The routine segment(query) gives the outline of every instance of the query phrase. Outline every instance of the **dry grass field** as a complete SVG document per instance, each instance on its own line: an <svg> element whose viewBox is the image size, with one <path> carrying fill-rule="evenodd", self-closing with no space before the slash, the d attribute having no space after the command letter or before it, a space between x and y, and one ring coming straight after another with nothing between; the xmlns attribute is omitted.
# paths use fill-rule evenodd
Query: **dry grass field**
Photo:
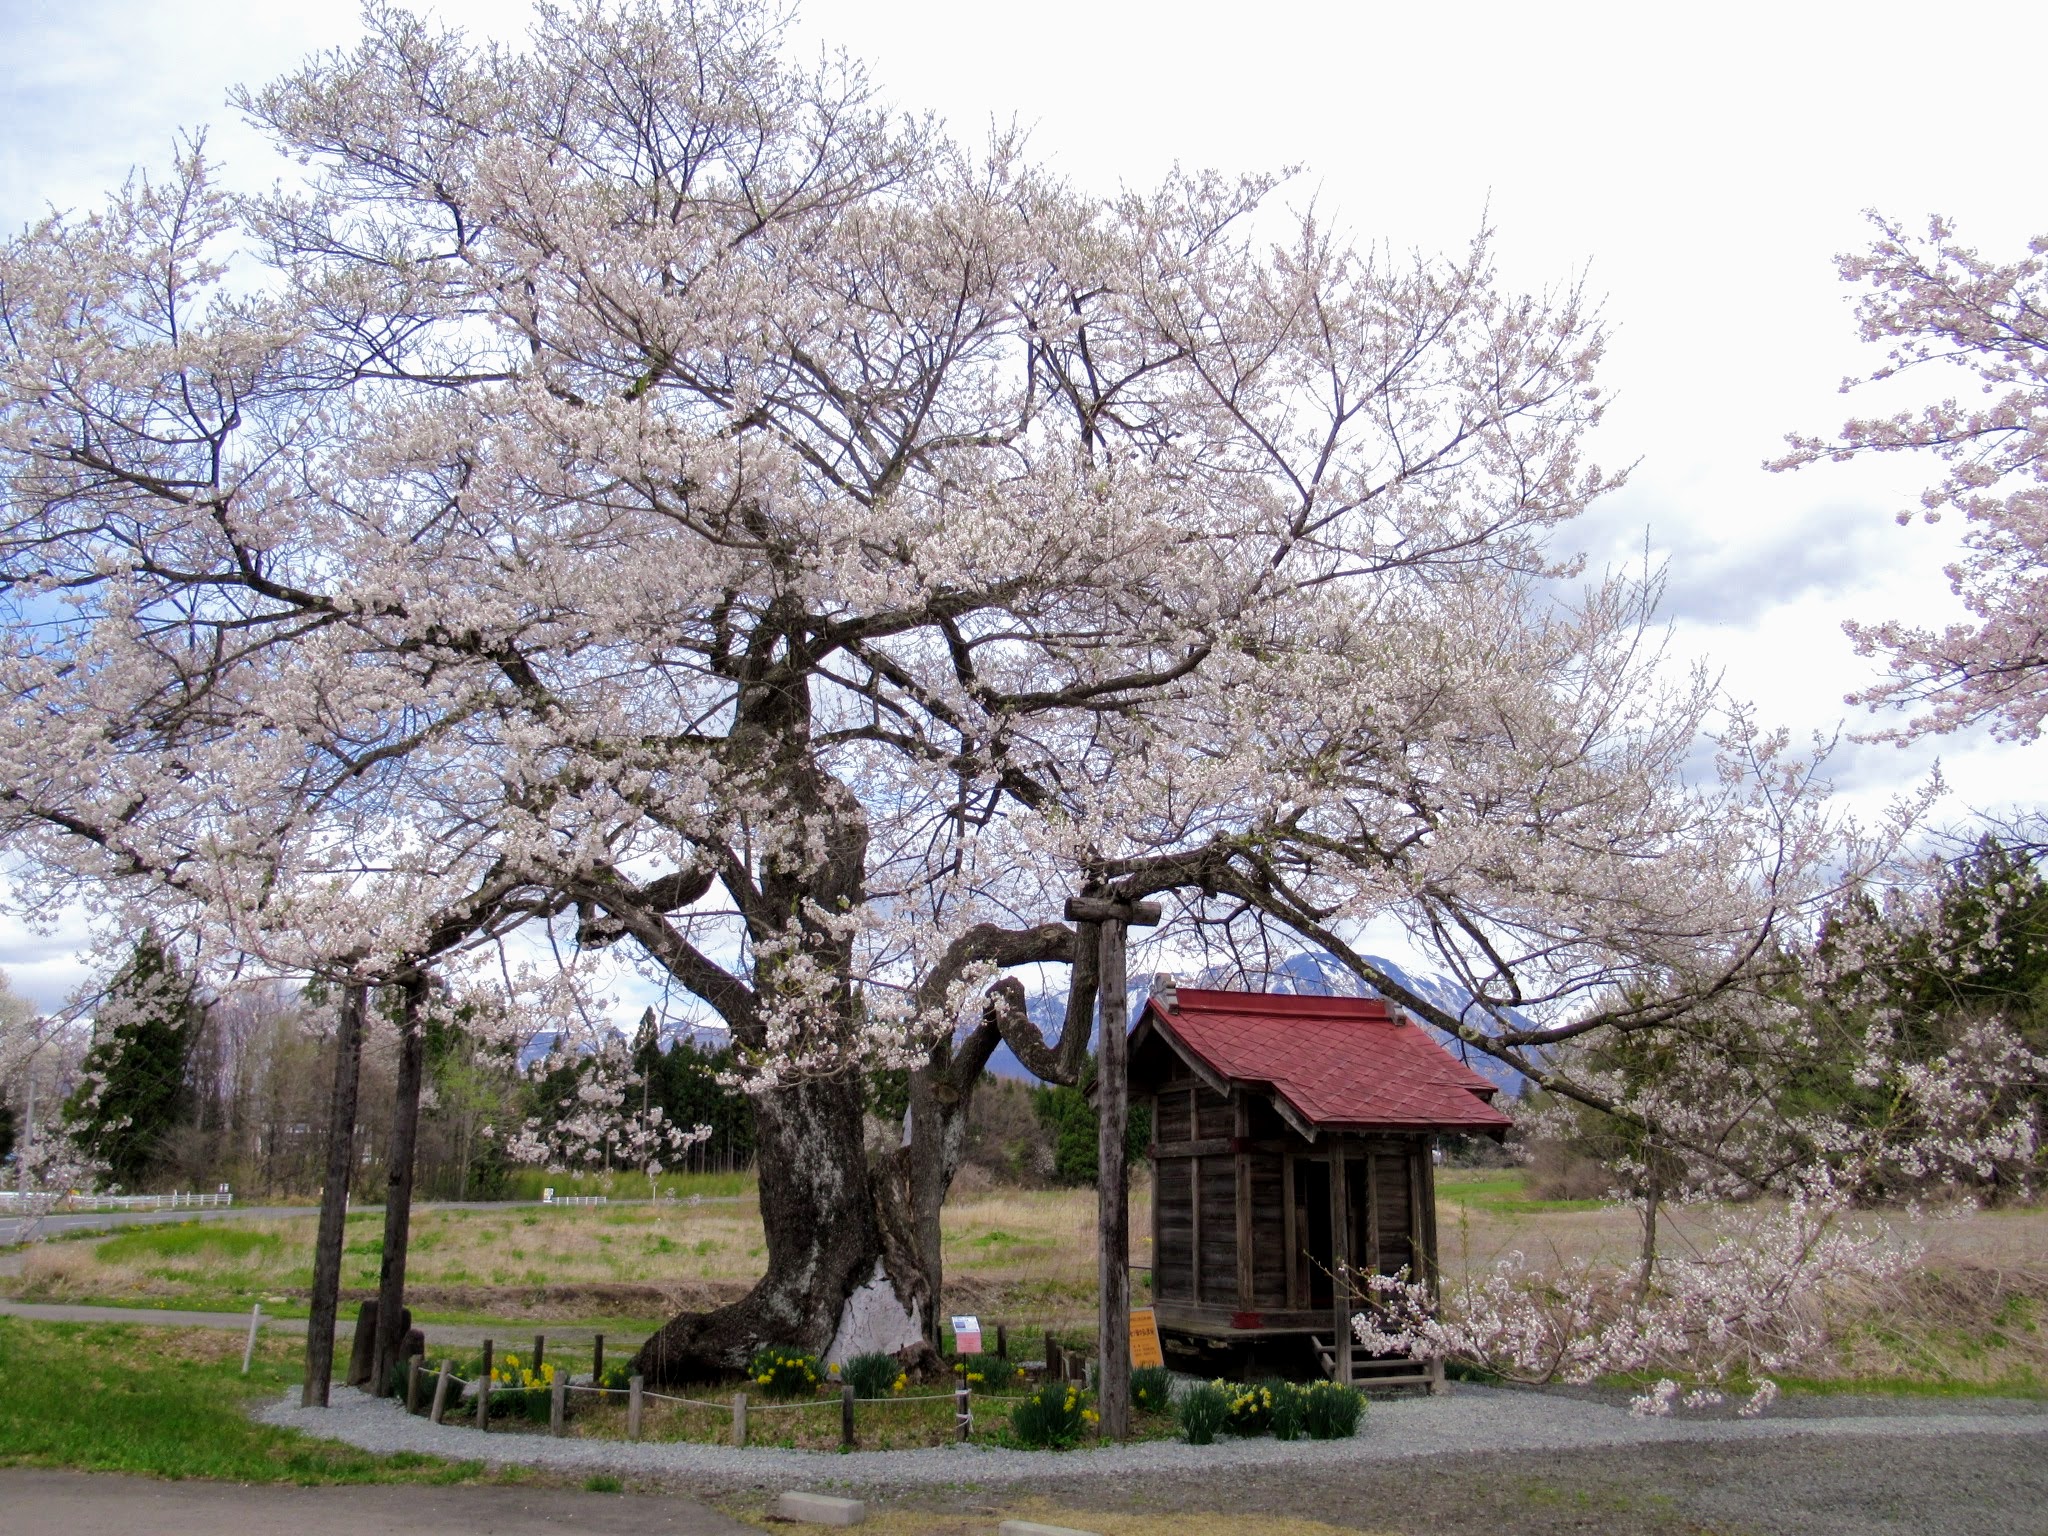
<svg viewBox="0 0 2048 1536"><path fill-rule="evenodd" d="M2048 1394L2048 1205L1963 1209L1911 1221L1899 1213L1872 1213L1922 1250L1919 1260L1895 1282L1858 1287L1829 1322L1839 1347L1835 1360L1798 1381L1802 1386L1927 1391L1994 1391L2036 1396ZM1633 1210L1580 1201L1545 1202L1521 1199L1519 1172L1450 1172L1439 1184L1439 1245L1447 1278L1482 1270L1517 1252L1541 1269L1581 1256L1625 1264L1640 1248L1642 1232ZM1682 1252L1696 1239L1701 1218L1668 1212L1659 1233L1662 1252Z"/></svg>
<svg viewBox="0 0 2048 1536"><path fill-rule="evenodd" d="M626 1336L683 1308L713 1305L741 1294L761 1274L765 1256L755 1197L583 1207L440 1210L421 1214L412 1244L410 1287L416 1311L431 1321L600 1322ZM1910 1384L1917 1390L2048 1392L2048 1207L1963 1212L1914 1225L1925 1256L1903 1280L1859 1294L1836 1322L1841 1355L1811 1383ZM52 1243L28 1252L11 1290L24 1298L243 1310L260 1299L273 1314L300 1311L310 1280L312 1216L132 1230L102 1240ZM945 1210L946 1310L1006 1323L1020 1340L1048 1326L1085 1335L1092 1325L1096 1262L1093 1190L997 1190L960 1195ZM1540 1266L1584 1255L1625 1262L1641 1242L1634 1214L1591 1202L1529 1200L1519 1171L1445 1171L1440 1183L1439 1242L1446 1275L1454 1279L1518 1252ZM369 1212L349 1222L343 1285L352 1299L372 1292L380 1254L380 1217ZM1140 1179L1132 1201L1133 1263L1149 1262L1149 1185ZM1666 1221L1665 1251L1681 1251L1694 1228L1683 1214Z"/></svg>
<svg viewBox="0 0 2048 1536"><path fill-rule="evenodd" d="M418 1215L410 1250L408 1287L416 1312L437 1321L497 1320L654 1322L683 1307L715 1304L743 1293L762 1274L766 1258L756 1198L751 1192L736 1199L578 1207L435 1210ZM276 1316L301 1311L310 1282L313 1217L134 1228L103 1240L50 1243L27 1252L11 1292L22 1299L243 1310L259 1300ZM944 1227L948 1311L982 1312L1017 1329L1085 1324L1093 1306L1096 1263L1093 1191L998 1190L960 1197L947 1206ZM344 1257L343 1290L351 1299L373 1293L381 1254L381 1215L371 1212L349 1219ZM1149 1229L1149 1187L1141 1180L1133 1199L1133 1229Z"/></svg>

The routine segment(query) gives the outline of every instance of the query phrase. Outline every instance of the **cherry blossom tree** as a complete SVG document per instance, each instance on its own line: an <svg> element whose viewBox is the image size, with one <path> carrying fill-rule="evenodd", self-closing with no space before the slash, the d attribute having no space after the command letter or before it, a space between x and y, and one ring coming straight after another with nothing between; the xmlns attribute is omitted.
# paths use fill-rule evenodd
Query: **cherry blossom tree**
<svg viewBox="0 0 2048 1536"><path fill-rule="evenodd" d="M668 1119L663 1105L648 1103L646 1076L635 1071L636 1052L616 1030L605 1029L597 1039L580 1044L576 1057L556 1068L555 1059L569 1054L566 1041L559 1036L542 1078L543 1086L561 1094L538 1115L529 1118L507 1142L508 1156L557 1170L587 1167L610 1171L614 1166L635 1169L648 1176L650 1197L654 1196L658 1174L712 1134L707 1126L686 1127Z"/></svg>
<svg viewBox="0 0 2048 1536"><path fill-rule="evenodd" d="M272 965L381 981L460 940L558 921L678 987L729 1028L754 1097L768 1275L742 1302L665 1326L639 1358L657 1382L738 1367L763 1342L929 1352L940 1302L938 1218L978 1074L1000 1041L1053 1082L1079 1075L1094 1010L1094 928L1060 920L1071 895L1167 903L1160 943L1227 946L1275 929L1320 944L1394 1000L1588 1104L1621 1105L1546 1065L1546 1051L1605 1030L1663 1030L1763 983L1778 939L1884 854L1897 825L1859 841L1833 819L1819 772L1658 655L1652 580L1581 576L1556 531L1619 479L1587 461L1602 330L1581 293L1516 294L1496 279L1484 237L1448 259L1359 246L1255 180L1177 174L1155 189L1096 196L1051 177L1009 136L972 150L885 108L855 65L785 63L779 17L748 0L543 7L524 49L482 48L396 8L371 8L364 41L238 100L304 172L272 196L228 197L197 144L92 215L43 221L0 258L0 574L8 615L0 801L34 901L134 886ZM1375 920L1398 920L1475 998L1454 1016L1373 965L1354 941ZM861 1075L878 1066L911 1070L902 1136L867 1146ZM1029 1022L1016 970L1069 964L1066 1027L1050 1041ZM1711 734L1717 771L1689 771Z"/></svg>
<svg viewBox="0 0 2048 1536"><path fill-rule="evenodd" d="M1922 494L1918 516L1932 524L1953 509L1965 519L1964 555L1944 571L1971 618L1936 630L1898 620L1845 625L1862 655L1886 657L1889 675L1850 700L1912 716L1894 731L1904 739L1989 721L1996 735L2021 741L2038 739L2048 712L2048 561L2042 556L2048 515L2048 237L2035 238L2018 260L1995 262L1960 243L1953 223L1934 216L1922 236L1873 211L1875 238L1868 249L1839 258L1843 280L1866 286L1856 308L1862 338L1887 348L1885 362L1865 376L1845 379L1844 393L1927 371L1972 389L1890 415L1851 418L1834 438L1790 435L1790 451L1769 467L1781 470L1875 454L1908 453L1932 458L1943 476Z"/></svg>

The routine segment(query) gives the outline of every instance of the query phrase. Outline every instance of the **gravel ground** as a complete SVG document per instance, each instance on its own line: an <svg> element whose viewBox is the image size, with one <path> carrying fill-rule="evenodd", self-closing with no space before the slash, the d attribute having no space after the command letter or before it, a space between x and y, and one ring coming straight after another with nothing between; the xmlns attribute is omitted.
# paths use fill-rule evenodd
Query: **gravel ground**
<svg viewBox="0 0 2048 1536"><path fill-rule="evenodd" d="M1514 1452L1530 1457L1607 1450L1629 1454L1697 1448L1740 1458L1790 1440L1840 1442L1867 1460L1883 1460L1899 1445L1969 1439L2002 1447L2013 1459L2042 1463L2048 1454L2048 1412L2033 1403L1971 1403L1962 1408L1905 1401L1820 1399L1758 1419L1713 1416L1638 1420L1619 1402L1588 1395L1510 1391L1461 1384L1452 1394L1375 1402L1357 1438L1342 1443L1236 1439L1200 1447L1164 1440L1064 1454L965 1446L857 1454L606 1440L566 1440L517 1432L479 1436L472 1427L434 1424L351 1389L336 1389L331 1409L302 1409L294 1396L259 1410L263 1420L381 1453L398 1450L737 1487L980 1487L1150 1483L1274 1474L1287 1479L1421 1458Z"/></svg>

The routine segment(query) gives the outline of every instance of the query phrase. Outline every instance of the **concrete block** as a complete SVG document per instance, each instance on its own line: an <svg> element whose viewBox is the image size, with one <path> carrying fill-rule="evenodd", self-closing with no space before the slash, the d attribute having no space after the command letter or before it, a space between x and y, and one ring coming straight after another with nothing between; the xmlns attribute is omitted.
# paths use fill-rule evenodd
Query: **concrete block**
<svg viewBox="0 0 2048 1536"><path fill-rule="evenodd" d="M865 1509L862 1501L803 1492L782 1493L770 1508L769 1515L778 1519L825 1526L848 1527L864 1522Z"/></svg>
<svg viewBox="0 0 2048 1536"><path fill-rule="evenodd" d="M1097 1536L1097 1533L1023 1520L1004 1520L999 1527L999 1536Z"/></svg>

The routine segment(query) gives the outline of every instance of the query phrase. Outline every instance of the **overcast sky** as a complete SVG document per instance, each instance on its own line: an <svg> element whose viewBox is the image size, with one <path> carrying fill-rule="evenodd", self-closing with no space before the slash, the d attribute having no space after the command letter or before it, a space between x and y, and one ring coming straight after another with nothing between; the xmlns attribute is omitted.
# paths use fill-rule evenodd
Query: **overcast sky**
<svg viewBox="0 0 2048 1536"><path fill-rule="evenodd" d="M1651 556L1670 562L1667 610L1679 655L1711 657L1730 691L1801 734L1870 727L1841 697L1872 674L1840 633L1844 618L1944 620L1955 612L1941 574L1955 530L1893 523L1930 476L1928 465L1826 466L1783 477L1761 471L1789 430L1831 431L1849 411L1837 383L1867 365L1832 257L1862 243L1866 207L1917 221L1939 209L1986 252L2005 254L2048 224L2036 167L2040 102L2027 76L1988 65L2041 57L2048 7L1833 5L1630 6L1047 0L1018 5L810 0L799 23L807 46L844 45L904 108L937 110L963 137L1014 117L1029 127L1039 155L1096 189L1149 182L1175 162L1234 171L1304 166L1282 196L1316 205L1359 239L1454 250L1490 220L1505 281L1529 289L1586 280L1615 332L1603 383L1617 398L1595 445L1603 464L1636 464L1630 485L1588 517L1575 536L1597 563ZM208 126L234 180L266 183L278 168L223 104L232 83L258 82L359 31L355 6L222 0L0 0L0 224L11 231L49 207L85 208L137 165L162 165L177 131ZM1848 746L1837 759L1836 784L1858 804L1873 805L1940 763L1953 791L1947 812L2034 804L2048 748L2005 747L1975 735L1924 747ZM38 940L0 924L0 962L23 992L53 1005L77 977L70 939ZM470 27L511 36L525 13L520 4L444 3L431 8Z"/></svg>

